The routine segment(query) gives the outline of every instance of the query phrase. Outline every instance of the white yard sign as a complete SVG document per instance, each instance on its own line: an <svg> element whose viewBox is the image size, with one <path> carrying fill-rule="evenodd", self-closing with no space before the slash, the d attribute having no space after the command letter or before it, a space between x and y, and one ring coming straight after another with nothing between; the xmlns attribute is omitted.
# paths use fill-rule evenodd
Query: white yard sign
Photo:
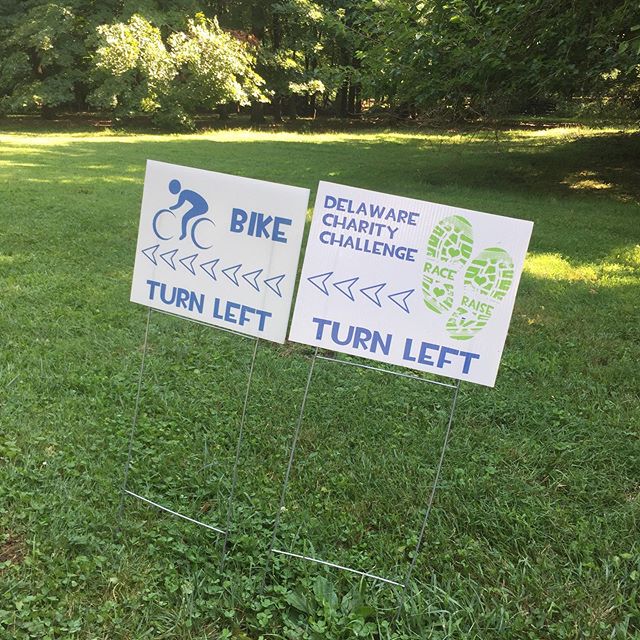
<svg viewBox="0 0 640 640"><path fill-rule="evenodd" d="M499 366L533 223L335 184L320 182L290 334L291 340L493 387Z"/></svg>
<svg viewBox="0 0 640 640"><path fill-rule="evenodd" d="M146 173L131 295L132 301L167 312L276 342L284 342L289 316L309 195L309 191L305 189L148 160Z"/></svg>

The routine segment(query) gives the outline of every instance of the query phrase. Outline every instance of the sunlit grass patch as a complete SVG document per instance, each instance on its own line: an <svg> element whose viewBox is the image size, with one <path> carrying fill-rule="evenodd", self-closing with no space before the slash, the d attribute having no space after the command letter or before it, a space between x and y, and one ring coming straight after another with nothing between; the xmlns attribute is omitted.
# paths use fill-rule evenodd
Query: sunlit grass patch
<svg viewBox="0 0 640 640"><path fill-rule="evenodd" d="M596 267L592 265L582 265L574 266L567 260L558 254L551 253L533 254L528 256L525 265L525 272L539 278L558 280L592 282L596 282L598 275L598 271Z"/></svg>

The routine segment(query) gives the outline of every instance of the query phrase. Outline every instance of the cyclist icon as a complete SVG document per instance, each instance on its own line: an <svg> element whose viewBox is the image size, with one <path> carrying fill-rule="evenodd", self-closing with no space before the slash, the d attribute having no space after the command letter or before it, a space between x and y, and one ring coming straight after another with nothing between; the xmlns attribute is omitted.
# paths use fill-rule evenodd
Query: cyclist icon
<svg viewBox="0 0 640 640"><path fill-rule="evenodd" d="M212 244L205 244L203 238L206 232L205 225L197 235L196 231L204 222L213 226L214 222L209 218L205 216L209 209L208 203L203 196L193 190L183 189L179 180L174 179L169 182L169 191L174 195L179 195L176 203L168 208L159 210L153 217L152 225L155 235L162 240L171 240L177 232L175 228L176 216L175 211L187 203L192 206L182 215L179 240L184 240L189 234L194 245L200 249L205 250L211 248ZM189 232L189 223L196 218L192 224Z"/></svg>

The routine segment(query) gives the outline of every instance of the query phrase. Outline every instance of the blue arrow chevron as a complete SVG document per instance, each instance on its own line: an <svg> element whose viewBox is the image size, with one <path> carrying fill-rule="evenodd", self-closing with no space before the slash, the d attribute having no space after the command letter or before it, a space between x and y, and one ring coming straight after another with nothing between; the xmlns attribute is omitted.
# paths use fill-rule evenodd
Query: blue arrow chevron
<svg viewBox="0 0 640 640"><path fill-rule="evenodd" d="M285 277L285 273L281 275L277 276L264 280L264 284L265 284L275 293L280 297L283 297L279 286L282 281Z"/></svg>
<svg viewBox="0 0 640 640"><path fill-rule="evenodd" d="M222 273L237 286L240 286L237 278L237 272L242 267L241 263L236 265L232 266L222 270ZM232 275L229 274L231 271Z"/></svg>
<svg viewBox="0 0 640 640"><path fill-rule="evenodd" d="M407 313L410 313L408 306L406 301L415 290L416 289L411 289L392 294L387 297L391 300L403 310ZM401 302L397 299L400 298Z"/></svg>
<svg viewBox="0 0 640 640"><path fill-rule="evenodd" d="M193 265L195 259L196 259L198 255L197 253L180 259L179 262L189 271L195 276L195 269Z"/></svg>
<svg viewBox="0 0 640 640"><path fill-rule="evenodd" d="M178 249L174 249L159 255L166 264L168 264L173 270L177 269L174 262L173 259L178 251Z"/></svg>
<svg viewBox="0 0 640 640"><path fill-rule="evenodd" d="M379 307L381 307L381 303L378 295L382 289L386 286L386 283L379 283L381 284L374 285L360 289L361 293ZM373 291L373 295L368 292Z"/></svg>
<svg viewBox="0 0 640 640"><path fill-rule="evenodd" d="M334 288L335 287L342 293L352 301L356 300L351 290L353 286L359 279L359 277L356 277L348 279L342 281L333 283ZM340 285L348 284L348 286L344 288Z"/></svg>
<svg viewBox="0 0 640 640"><path fill-rule="evenodd" d="M246 273L241 277L250 284L256 291L260 291L257 281L257 277L262 273L263 269L259 269L254 271ZM251 278L248 276L252 276Z"/></svg>
<svg viewBox="0 0 640 640"><path fill-rule="evenodd" d="M204 263L201 263L199 266L215 281L217 281L217 277L216 277L214 269L220 259L215 259Z"/></svg>
<svg viewBox="0 0 640 640"><path fill-rule="evenodd" d="M323 293L328 296L329 294L326 286L326 282L333 272L328 272L307 278L309 282L310 282ZM322 282L322 286L317 283L316 280L320 280Z"/></svg>
<svg viewBox="0 0 640 640"><path fill-rule="evenodd" d="M142 250L142 253L155 265L157 265L157 261L155 257L156 252L159 247L159 244L157 244Z"/></svg>

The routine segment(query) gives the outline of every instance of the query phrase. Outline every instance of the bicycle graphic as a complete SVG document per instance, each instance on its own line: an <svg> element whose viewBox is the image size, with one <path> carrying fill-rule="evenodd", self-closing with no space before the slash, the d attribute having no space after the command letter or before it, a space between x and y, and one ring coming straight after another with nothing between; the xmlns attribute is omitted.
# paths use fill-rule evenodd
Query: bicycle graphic
<svg viewBox="0 0 640 640"><path fill-rule="evenodd" d="M207 201L197 192L182 188L181 183L175 179L169 182L169 192L178 196L177 202L168 208L161 209L154 214L152 221L152 228L155 235L163 241L172 240L180 230L179 240L183 240L189 236L193 244L202 251L209 249L214 245L205 243L211 237L212 227L216 227L212 219L205 216L209 209ZM187 203L192 207L181 215L181 220L179 226L177 216L175 211Z"/></svg>

